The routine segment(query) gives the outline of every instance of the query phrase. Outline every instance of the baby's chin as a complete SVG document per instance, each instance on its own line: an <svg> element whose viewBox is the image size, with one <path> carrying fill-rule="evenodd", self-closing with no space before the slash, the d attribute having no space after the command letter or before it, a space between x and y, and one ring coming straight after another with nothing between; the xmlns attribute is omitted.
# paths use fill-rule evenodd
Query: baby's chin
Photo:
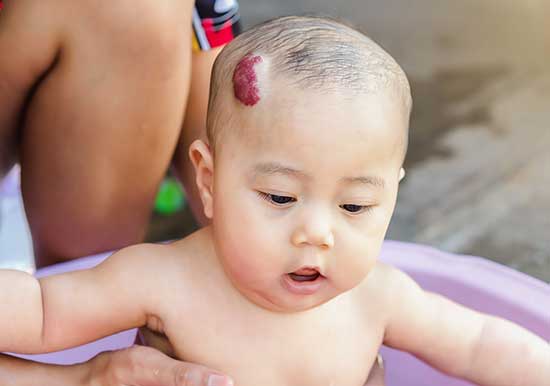
<svg viewBox="0 0 550 386"><path fill-rule="evenodd" d="M282 314L289 313L293 313L304 312L312 309L322 305L331 300L332 299L325 299L321 300L317 299L314 300L310 299L303 301L295 302L297 301L289 301L267 300L263 299L259 302L258 299L252 299L248 299L253 302L258 306L268 311Z"/></svg>
<svg viewBox="0 0 550 386"><path fill-rule="evenodd" d="M307 311L327 303L335 297L339 295L339 293L329 294L328 291L323 291L317 294L309 295L302 295L302 296L290 293L287 290L281 289L275 293L263 293L255 291L248 291L237 288L238 291L249 301L253 303L257 306L268 311L278 313L294 313Z"/></svg>

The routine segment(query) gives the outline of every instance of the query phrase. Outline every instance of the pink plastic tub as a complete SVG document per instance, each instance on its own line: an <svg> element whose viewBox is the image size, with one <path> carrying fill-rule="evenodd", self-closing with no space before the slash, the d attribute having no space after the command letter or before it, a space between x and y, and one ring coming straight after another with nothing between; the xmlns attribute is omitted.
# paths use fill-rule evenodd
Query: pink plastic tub
<svg viewBox="0 0 550 386"><path fill-rule="evenodd" d="M413 277L426 289L438 292L472 308L503 317L520 324L550 341L550 286L543 282L482 258L449 254L429 247L391 241L386 241L383 247L381 259L404 270ZM450 386L469 385L469 383L447 377L408 354L383 347L383 355L385 359L388 386ZM134 343L135 329L77 348L57 353L29 357L35 360L53 363L66 364L79 362L89 359L101 351L125 347ZM84 258L40 270L36 276L43 276L61 272L86 268L96 265L109 254L105 254Z"/></svg>

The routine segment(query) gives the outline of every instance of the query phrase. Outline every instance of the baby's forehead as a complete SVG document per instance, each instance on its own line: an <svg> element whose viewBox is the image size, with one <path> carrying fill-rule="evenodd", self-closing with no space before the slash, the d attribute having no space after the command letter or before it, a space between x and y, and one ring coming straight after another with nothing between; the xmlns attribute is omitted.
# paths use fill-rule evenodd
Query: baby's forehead
<svg viewBox="0 0 550 386"><path fill-rule="evenodd" d="M341 123L343 128L335 127L334 130L344 130L355 116L362 116L366 123L374 119L406 122L407 127L409 110L406 102L409 91L397 77L386 75L387 70L382 64L370 63L370 70L358 75L354 75L355 83L346 77L336 76L333 67L325 74L323 65L306 74L281 64L280 59L273 53L267 54L261 51L253 51L240 56L233 56L230 61L234 62L229 82L224 84L229 103L218 103L213 105L218 108L209 112L216 116L231 117L231 125L227 119L217 121L225 134L235 135L252 143L269 141L283 124L289 126L297 133L307 129L308 122L295 122L309 118L312 122L326 117L326 121L345 110ZM372 109L373 105L377 105L376 114L368 115L361 114L367 109ZM400 137L404 136L404 130L400 130ZM226 110L222 114L218 110ZM404 126L398 122L397 126Z"/></svg>
<svg viewBox="0 0 550 386"><path fill-rule="evenodd" d="M247 146L266 149L285 145L287 149L294 145L297 151L307 146L324 145L324 149L331 149L335 151L344 151L348 141L375 143L380 147L391 147L404 142L408 118L400 104L390 95L369 94L365 96L361 95L333 93L325 94L312 91L283 87L280 83L269 89L269 93L263 95L262 99L253 106L244 106L236 111L237 130L229 130L238 142L244 141Z"/></svg>
<svg viewBox="0 0 550 386"><path fill-rule="evenodd" d="M378 88L376 91L358 92L354 90L316 87L308 88L301 87L283 74L268 74L256 73L251 76L249 72L234 86L234 109L232 113L240 121L254 127L256 121L269 122L275 124L293 119L301 121L315 118L326 115L328 119L336 115L342 115L345 111L344 118L352 120L360 115L366 123L374 119L394 120L395 116L408 122L409 111L401 95L400 90L392 85ZM377 112L368 116L365 111ZM255 60L262 61L261 57ZM301 126L297 125L296 130Z"/></svg>
<svg viewBox="0 0 550 386"><path fill-rule="evenodd" d="M256 107L286 101L294 101L300 98L308 98L308 95L331 94L338 94L342 99L342 103L346 103L351 99L360 99L368 94L376 94L383 98L387 95L391 95L392 102L396 102L399 108L404 107L403 111L410 112L410 93L408 82L399 77L386 75L387 70L382 64L372 65L372 69L353 81L343 78L332 79L328 77L321 79L317 76L325 71L322 67L316 69L317 74L313 77L299 73L294 73L276 63L278 58L273 58L260 52L254 52L243 55L234 67L231 84L232 88L231 92L238 112L244 113L255 112ZM381 69L375 69L376 65Z"/></svg>

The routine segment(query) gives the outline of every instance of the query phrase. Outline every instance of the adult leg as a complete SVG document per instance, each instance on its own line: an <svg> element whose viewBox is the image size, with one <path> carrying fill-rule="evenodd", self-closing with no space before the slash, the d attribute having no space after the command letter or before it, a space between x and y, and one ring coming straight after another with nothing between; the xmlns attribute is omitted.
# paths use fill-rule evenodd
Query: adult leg
<svg viewBox="0 0 550 386"><path fill-rule="evenodd" d="M20 122L22 109L27 95L32 86L36 81L53 63L57 52L59 31L55 27L55 18L47 18L47 5L39 1L31 5L31 1L9 1L0 12L0 172L1 179L16 161L17 147L17 130ZM40 35L40 39L35 38Z"/></svg>
<svg viewBox="0 0 550 386"><path fill-rule="evenodd" d="M39 266L100 251L117 248L142 241L157 187L171 159L178 137L188 91L191 49L190 35L192 2L179 0L156 2L145 0L124 0L109 2L63 0L52 2L52 6L61 8L57 12L65 14L64 39L56 62L36 88L27 106L21 137L22 191Z"/></svg>

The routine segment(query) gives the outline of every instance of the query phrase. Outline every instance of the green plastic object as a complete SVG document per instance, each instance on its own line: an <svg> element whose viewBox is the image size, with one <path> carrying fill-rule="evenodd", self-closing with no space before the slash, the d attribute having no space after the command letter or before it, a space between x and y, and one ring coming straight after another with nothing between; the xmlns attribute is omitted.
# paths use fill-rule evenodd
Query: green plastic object
<svg viewBox="0 0 550 386"><path fill-rule="evenodd" d="M165 215L169 215L179 211L183 207L185 200L184 193L180 183L174 177L166 177L161 184L155 200L155 211L160 214Z"/></svg>

